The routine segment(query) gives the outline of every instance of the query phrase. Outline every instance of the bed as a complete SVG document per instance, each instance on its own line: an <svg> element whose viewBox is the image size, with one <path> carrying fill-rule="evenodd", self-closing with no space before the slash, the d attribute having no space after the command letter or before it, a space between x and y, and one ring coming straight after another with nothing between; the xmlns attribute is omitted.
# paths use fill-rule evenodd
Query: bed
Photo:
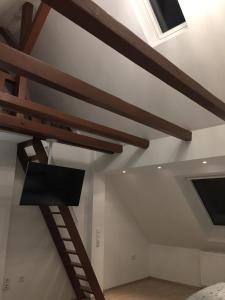
<svg viewBox="0 0 225 300"><path fill-rule="evenodd" d="M206 288L198 292L187 299L188 300L225 300L225 283L219 283L212 286Z"/></svg>

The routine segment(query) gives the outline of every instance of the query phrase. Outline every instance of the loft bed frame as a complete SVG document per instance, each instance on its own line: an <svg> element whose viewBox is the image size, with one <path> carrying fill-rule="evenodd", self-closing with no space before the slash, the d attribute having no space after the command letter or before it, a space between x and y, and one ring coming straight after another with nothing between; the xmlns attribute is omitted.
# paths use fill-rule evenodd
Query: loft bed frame
<svg viewBox="0 0 225 300"><path fill-rule="evenodd" d="M121 153L123 149L121 142L145 149L149 148L149 141L143 138L61 112L47 106L32 102L28 89L28 79L35 81L91 104L102 108L185 141L192 141L192 132L155 115L61 71L35 58L30 55L36 43L51 8L55 10L148 72L186 96L193 101L225 121L225 104L219 99L147 44L90 0L42 0L35 17L33 17L33 5L28 2L23 5L21 22L20 39L18 43L7 29L0 27L0 33L8 45L0 41L0 104L2 108L0 115L0 128L32 136L34 138L18 145L18 157L25 170L29 161L36 161L47 163L47 155L41 141L48 138L52 138L62 143L85 148L109 154ZM95 275L68 207L59 207L57 211L53 212L47 207L40 207L42 213L57 249L75 293L77 299L86 299L91 295L100 300L105 299ZM76 133L74 129L86 132L115 141L111 142L103 140L99 138ZM62 227L67 229L70 238L63 238L59 231ZM36 153L29 158L25 149L31 145ZM65 225L57 225L54 215L60 215ZM74 250L67 250L65 244L68 240L73 242ZM13 86L13 94L7 91L7 82ZM71 255L78 257L79 263L72 261ZM83 269L83 274L78 273L77 269Z"/></svg>

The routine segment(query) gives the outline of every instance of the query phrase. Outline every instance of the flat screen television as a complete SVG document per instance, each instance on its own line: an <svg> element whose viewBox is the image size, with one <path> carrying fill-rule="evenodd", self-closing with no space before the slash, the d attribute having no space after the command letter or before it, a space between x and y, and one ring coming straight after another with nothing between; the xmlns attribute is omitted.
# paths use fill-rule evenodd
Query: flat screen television
<svg viewBox="0 0 225 300"><path fill-rule="evenodd" d="M225 224L225 178L221 177L217 178L213 178L193 179L192 182L199 196L209 215L214 225L220 225L224 226Z"/></svg>
<svg viewBox="0 0 225 300"><path fill-rule="evenodd" d="M31 205L62 206L78 206L80 201L82 187L84 179L85 171L83 170L44 164L32 162L31 161L28 165L25 178L22 194L20 202L20 205Z"/></svg>

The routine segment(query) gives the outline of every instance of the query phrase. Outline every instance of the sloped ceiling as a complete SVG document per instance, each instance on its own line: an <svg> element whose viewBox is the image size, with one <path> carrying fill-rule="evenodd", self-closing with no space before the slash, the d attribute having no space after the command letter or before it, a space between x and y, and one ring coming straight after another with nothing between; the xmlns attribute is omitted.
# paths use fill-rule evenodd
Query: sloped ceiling
<svg viewBox="0 0 225 300"><path fill-rule="evenodd" d="M116 95L129 102L137 105L172 122L191 130L218 125L224 122L193 103L184 96L177 92L135 65L116 52L57 13L52 11L42 32L35 49L33 55L67 72L100 88ZM225 31L223 24L225 13L225 2L220 0L210 1L201 0L195 1L182 0L180 2L188 24L188 29L176 37L158 46L157 50L173 61L177 65L222 99L225 98L225 87L223 80L225 73L224 41ZM75 114L81 117L148 138L158 138L164 134L103 110L36 84L31 84L32 96L35 101L48 104L61 110ZM97 0L95 1L114 17L123 23L143 39L145 39L141 26L138 21L129 0ZM24 1L3 0L0 4L1 21L14 29L18 27L18 6ZM36 5L39 1L33 1Z"/></svg>
<svg viewBox="0 0 225 300"><path fill-rule="evenodd" d="M206 250L220 250L224 249L225 243L225 226L214 226L201 202L190 181L188 178L217 175L225 175L225 157L219 159L209 160L207 165L204 165L199 161L166 165L160 170L155 167L152 167L129 170L126 174L117 173L108 175L108 197L116 198L120 201L125 204L127 208L150 243L157 244Z"/></svg>

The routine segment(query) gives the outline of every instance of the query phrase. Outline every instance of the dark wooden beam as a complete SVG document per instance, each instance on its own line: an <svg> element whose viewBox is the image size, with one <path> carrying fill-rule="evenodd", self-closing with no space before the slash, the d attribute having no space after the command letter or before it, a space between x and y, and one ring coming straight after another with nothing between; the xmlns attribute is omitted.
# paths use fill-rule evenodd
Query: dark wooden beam
<svg viewBox="0 0 225 300"><path fill-rule="evenodd" d="M19 48L23 51L24 48L26 44L30 31L32 27L33 17L34 5L28 2L25 2L22 7L22 16L21 20L20 37L20 43ZM28 88L28 82L26 78L19 76L18 75L15 94L19 97L25 100L27 100ZM22 115L19 116L22 117Z"/></svg>
<svg viewBox="0 0 225 300"><path fill-rule="evenodd" d="M22 7L22 16L21 21L20 38L20 49L23 50L28 37L29 33L30 32L33 19L33 14L34 8L33 4L29 3L30 2L25 2Z"/></svg>
<svg viewBox="0 0 225 300"><path fill-rule="evenodd" d="M133 145L139 147L146 148L150 145L148 140L131 135L118 130L113 129L96 123L81 119L77 117L60 112L54 109L47 106L25 101L24 100L6 93L0 92L0 105L7 108L24 114L29 116L33 116L43 120L47 120L58 124L67 126L101 136L116 140Z"/></svg>
<svg viewBox="0 0 225 300"><path fill-rule="evenodd" d="M28 89L28 85L27 78L20 76L18 76L17 79L16 89L16 93L15 94L19 97L24 100L27 100Z"/></svg>
<svg viewBox="0 0 225 300"><path fill-rule="evenodd" d="M86 30L99 39L150 73L154 75L164 82L206 109L222 119L225 120L225 103L219 99L193 79L182 71L167 59L151 47L128 29L113 18L91 0L66 0L62 1L48 0L41 0L69 19Z"/></svg>
<svg viewBox="0 0 225 300"><path fill-rule="evenodd" d="M0 35L2 35L4 39L7 43L7 44L11 46L11 47L18 48L18 44L14 37L9 30L2 27L0 27Z"/></svg>
<svg viewBox="0 0 225 300"><path fill-rule="evenodd" d="M49 6L43 3L40 4L37 12L33 22L33 12L34 8L32 3L26 2L22 8L22 15L20 35L20 49L24 52L30 54L32 51L38 39L40 33L48 15L50 10ZM31 100L28 89L28 83L27 79L21 76L18 76L17 84L16 89L16 95L27 100Z"/></svg>
<svg viewBox="0 0 225 300"><path fill-rule="evenodd" d="M48 16L50 11L50 7L47 4L41 3L36 14L33 22L29 32L27 36L27 38L22 48L23 52L30 54L32 51L36 43L44 24Z"/></svg>
<svg viewBox="0 0 225 300"><path fill-rule="evenodd" d="M124 101L119 98L114 96L76 78L60 71L41 61L31 57L0 42L0 62L6 67L30 79L46 85L52 88L87 102L128 118L137 122L158 130L186 141L190 141L192 136L191 132L163 119Z"/></svg>
<svg viewBox="0 0 225 300"><path fill-rule="evenodd" d="M89 149L106 153L122 153L122 147L121 145L99 140L98 139L82 135L70 132L70 131L43 124L9 115L0 113L0 127L11 131L33 136L36 138L44 139L51 138L56 139L58 142L75 146L77 146Z"/></svg>
<svg viewBox="0 0 225 300"><path fill-rule="evenodd" d="M4 91L5 87L5 77L1 76L0 77L0 92Z"/></svg>

